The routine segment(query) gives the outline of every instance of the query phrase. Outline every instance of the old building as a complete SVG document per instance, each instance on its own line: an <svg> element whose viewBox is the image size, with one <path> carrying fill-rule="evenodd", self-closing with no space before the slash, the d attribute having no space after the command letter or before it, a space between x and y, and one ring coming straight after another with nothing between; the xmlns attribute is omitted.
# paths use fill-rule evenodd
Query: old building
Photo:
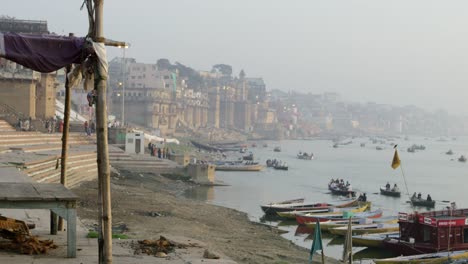
<svg viewBox="0 0 468 264"><path fill-rule="evenodd" d="M55 116L55 92L57 85L56 74L43 74L36 72L10 61L0 58L0 104L20 114L24 117L29 117L33 119L40 118L44 119ZM0 18L0 32L30 33L45 34L49 33L47 27L47 21L22 20L5 18Z"/></svg>

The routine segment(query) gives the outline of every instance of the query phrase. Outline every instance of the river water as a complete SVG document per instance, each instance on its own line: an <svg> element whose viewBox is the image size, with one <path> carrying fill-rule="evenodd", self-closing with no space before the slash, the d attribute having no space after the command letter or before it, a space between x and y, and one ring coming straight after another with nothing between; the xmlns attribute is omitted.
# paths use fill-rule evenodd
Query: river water
<svg viewBox="0 0 468 264"><path fill-rule="evenodd" d="M266 221L262 219L263 213L259 205L272 202L305 197L306 202L336 202L341 197L331 195L326 187L331 178L339 178L350 182L354 190L364 192L372 203L372 210L380 208L384 211L384 217L396 216L398 212L412 212L404 186L408 186L409 193L421 192L424 198L429 193L436 202L436 209L443 208L450 204L445 201L455 201L458 207L468 207L468 193L465 185L468 181L468 164L457 161L459 155L468 155L468 138L442 139L411 137L406 139L398 138L375 144L368 138L356 138L341 141L353 143L333 148L333 142L328 140L289 140L276 142L258 142L257 147L247 149L254 153L255 160L264 165L267 159L275 158L287 162L289 166L288 172L267 168L259 172L216 172L216 178L230 186L201 187L186 193L188 197L246 212L251 220L277 226L287 232L284 237L305 248L310 248L312 243L311 235L306 233L293 222ZM341 259L343 240L323 233L324 254ZM395 198L379 195L379 188L388 182L396 183L402 192L402 198ZM355 258L370 258L391 256L381 250L371 250L354 246ZM394 153L393 144L397 144L402 166L404 177L400 168L393 170L390 166ZM315 153L315 160L299 160L296 156L299 151ZM410 154L406 149L413 144L423 145L427 148ZM273 152L274 146L280 146L283 152ZM445 155L449 149L453 149L454 155ZM242 155L233 152L232 157ZM267 143L269 147L262 147L263 143ZM361 147L360 143L365 143L365 147ZM376 150L379 145L383 150ZM424 207L417 210L424 211Z"/></svg>

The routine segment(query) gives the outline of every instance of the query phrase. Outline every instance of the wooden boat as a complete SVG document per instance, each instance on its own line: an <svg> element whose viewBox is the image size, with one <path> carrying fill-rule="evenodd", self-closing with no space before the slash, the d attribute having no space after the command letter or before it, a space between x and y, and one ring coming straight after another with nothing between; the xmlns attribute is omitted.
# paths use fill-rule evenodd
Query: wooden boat
<svg viewBox="0 0 468 264"><path fill-rule="evenodd" d="M334 187L331 186L331 184L329 184L328 187L332 194L346 196L350 196L354 197L356 194L356 192L355 191L351 191L344 189L339 188L338 186Z"/></svg>
<svg viewBox="0 0 468 264"><path fill-rule="evenodd" d="M468 232L464 231L468 229L468 208L462 209L457 209L447 208L447 209L435 211L407 213L399 213L400 239L390 239L383 242L386 249L392 250L399 254L406 255L411 255L425 253L431 253L445 251L449 248L452 250L468 250ZM451 237L450 242L448 242L447 237Z"/></svg>
<svg viewBox="0 0 468 264"><path fill-rule="evenodd" d="M312 222L316 222L317 220L321 222L330 221L336 221L345 220L350 218L353 220L363 218L379 218L382 216L383 212L382 210L377 210L375 211L363 212L357 213L347 212L343 212L340 214L329 214L307 215L302 215L296 214L296 222L299 224L304 224Z"/></svg>
<svg viewBox="0 0 468 264"><path fill-rule="evenodd" d="M452 150L450 148L445 154L449 155L453 155L454 154Z"/></svg>
<svg viewBox="0 0 468 264"><path fill-rule="evenodd" d="M320 203L303 203L303 202L284 204L278 204L272 203L264 205L261 205L261 209L263 210L266 215L277 216L278 212L298 211L318 209L327 209L331 207L339 207L337 208L345 207L349 207L358 204L357 197L356 199L352 199L344 201L340 204Z"/></svg>
<svg viewBox="0 0 468 264"><path fill-rule="evenodd" d="M373 234L377 233L390 232L398 231L399 229L399 225L397 224L367 224L365 225L353 225L351 228L352 235ZM348 230L347 227L339 227L335 228L329 229L329 232L333 234L338 235L345 236Z"/></svg>
<svg viewBox="0 0 468 264"><path fill-rule="evenodd" d="M467 160L467 158L463 155L461 155L458 159L458 161L462 162L466 162Z"/></svg>
<svg viewBox="0 0 468 264"><path fill-rule="evenodd" d="M281 162L276 163L273 167L274 169L279 170L288 170L288 166L287 163Z"/></svg>
<svg viewBox="0 0 468 264"><path fill-rule="evenodd" d="M395 197L399 197L401 196L401 192L399 191L392 191L392 189L387 190L386 187L380 187L380 193L383 195Z"/></svg>
<svg viewBox="0 0 468 264"><path fill-rule="evenodd" d="M304 215L323 214L327 214L332 213L341 214L345 211L362 212L370 208L371 202L367 202L360 205L361 206L336 208L337 207L322 208L307 210L301 210L303 211L298 210L283 212L277 212L278 216L288 219L294 219L296 218L296 214Z"/></svg>
<svg viewBox="0 0 468 264"><path fill-rule="evenodd" d="M268 144L265 143L264 145L263 143L263 147L268 147Z"/></svg>
<svg viewBox="0 0 468 264"><path fill-rule="evenodd" d="M239 163L237 164L229 164L219 165L215 166L215 170L218 171L261 171L263 168L263 166L258 164L249 164Z"/></svg>
<svg viewBox="0 0 468 264"><path fill-rule="evenodd" d="M309 154L305 152L303 153L300 152L297 156L298 159L307 160L312 160L314 157L313 153Z"/></svg>
<svg viewBox="0 0 468 264"><path fill-rule="evenodd" d="M281 152L281 148L278 146L274 148L274 152Z"/></svg>
<svg viewBox="0 0 468 264"><path fill-rule="evenodd" d="M394 238L392 239L398 239L400 235L398 231L396 232L392 232L376 233L370 234L356 235L352 236L353 247L354 246L360 246L378 248L383 248L384 246L383 241L386 239Z"/></svg>
<svg viewBox="0 0 468 264"><path fill-rule="evenodd" d="M254 156L253 153L248 154L250 155L243 156L243 160L253 161L254 160Z"/></svg>
<svg viewBox="0 0 468 264"><path fill-rule="evenodd" d="M338 148L339 144L338 146L338 143L334 143L336 144L333 144L333 148Z"/></svg>
<svg viewBox="0 0 468 264"><path fill-rule="evenodd" d="M462 251L442 252L426 254L422 254L409 256L403 256L392 258L380 259L376 259L373 261L377 264L415 264L419 263L424 264L428 263L433 264L437 264L448 263L448 261L468 258L468 251L464 250L460 250Z"/></svg>
<svg viewBox="0 0 468 264"><path fill-rule="evenodd" d="M381 223L396 224L398 221L398 219L385 220L383 219L373 218L375 219L367 218L358 218L356 219L352 219L351 224L354 225L368 224L377 223ZM322 231L327 231L333 228L348 226L349 220L347 219L348 220L331 221L331 220L319 223ZM309 222L304 225L311 229L314 229L316 225L316 222Z"/></svg>
<svg viewBox="0 0 468 264"><path fill-rule="evenodd" d="M429 200L424 199L420 199L416 197L415 198L411 197L411 202L413 205L414 206L425 207L430 208L434 208L435 206L435 200L427 201Z"/></svg>

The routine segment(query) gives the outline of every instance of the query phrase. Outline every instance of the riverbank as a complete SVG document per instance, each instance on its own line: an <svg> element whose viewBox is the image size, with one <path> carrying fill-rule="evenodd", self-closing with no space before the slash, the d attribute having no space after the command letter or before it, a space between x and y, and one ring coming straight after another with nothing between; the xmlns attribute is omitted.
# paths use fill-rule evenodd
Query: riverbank
<svg viewBox="0 0 468 264"><path fill-rule="evenodd" d="M238 211L185 198L180 195L189 188L197 188L193 184L176 179L170 179L159 175L149 174L135 174L128 172L122 172L118 175L112 175L112 199L113 221L115 225L125 226L128 230L124 232L129 238L138 239L158 239L162 233L168 238L181 236L201 241L206 244L207 249L225 256L239 263L306 263L308 259L308 250L296 245L279 235L280 231L275 228L250 222L246 214ZM85 183L73 190L80 198L80 205L78 209L78 215L87 226L91 228L96 225L97 207L96 199L97 195L97 181ZM339 263L330 259L326 263Z"/></svg>

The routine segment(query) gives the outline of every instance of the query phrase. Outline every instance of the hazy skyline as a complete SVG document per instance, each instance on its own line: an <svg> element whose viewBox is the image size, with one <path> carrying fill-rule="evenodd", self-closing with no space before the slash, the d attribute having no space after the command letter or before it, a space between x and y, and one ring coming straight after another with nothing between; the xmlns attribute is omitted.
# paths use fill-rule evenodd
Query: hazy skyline
<svg viewBox="0 0 468 264"><path fill-rule="evenodd" d="M295 0L291 1L259 0L250 1L190 0L169 1L147 0L126 1L120 0L106 0L105 5L105 22L104 31L107 38L131 42L131 46L126 52L126 56L136 58L138 62L155 63L158 58L166 58L173 62L178 61L197 70L210 70L212 65L222 63L232 65L235 75L243 68L248 77L263 77L269 89L294 90L313 93L338 92L344 100L363 102L371 101L399 105L413 104L431 110L444 107L451 113L468 113L465 101L468 96L466 88L468 81L468 1L397 0L387 1L366 0L328 1ZM3 3L1 14L23 19L47 19L50 31L60 34L74 33L80 37L87 33L87 19L85 10L79 11L82 1L37 0L17 0ZM122 55L122 51L116 48L108 48L108 59Z"/></svg>

